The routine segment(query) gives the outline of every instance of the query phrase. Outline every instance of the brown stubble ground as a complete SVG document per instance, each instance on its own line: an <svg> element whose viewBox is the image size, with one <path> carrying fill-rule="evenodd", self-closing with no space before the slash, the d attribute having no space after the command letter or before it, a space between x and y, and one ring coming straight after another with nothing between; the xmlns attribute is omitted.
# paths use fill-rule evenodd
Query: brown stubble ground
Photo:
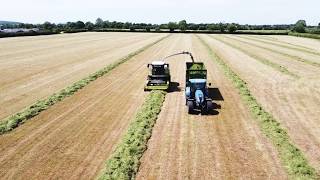
<svg viewBox="0 0 320 180"><path fill-rule="evenodd" d="M232 179L236 178L243 179L272 179L276 178L285 179L286 175L281 165L276 152L272 146L268 141L261 133L255 122L250 115L247 108L242 102L236 90L230 82L213 62L208 55L207 51L193 35L185 35L184 39L181 43L181 50L191 50L194 54L197 60L203 61L207 66L209 72L208 76L209 81L213 83L213 87L218 87L225 101L214 101L222 106L218 115L201 116L199 115L187 115L183 90L185 77L185 59L190 60L187 58L175 58L170 61L173 75L173 81L179 81L182 91L167 94L166 100L161 113L154 128L152 136L148 144L148 149L143 156L137 179Z"/></svg>
<svg viewBox="0 0 320 180"><path fill-rule="evenodd" d="M0 175L1 179L24 179L26 176L29 179L94 179L103 167L105 161L110 155L118 142L125 132L131 120L143 102L145 94L143 88L146 79L147 71L146 64L151 61L162 57L171 53L178 45L179 35L165 40L136 56L131 60L121 65L108 74L100 78L64 101L58 103L13 131L4 135L0 136Z"/></svg>
<svg viewBox="0 0 320 180"><path fill-rule="evenodd" d="M224 59L237 74L248 83L249 88L252 93L267 111L273 114L273 115L288 131L289 135L293 141L303 152L312 165L313 165L319 173L320 169L320 117L320 89L320 68L316 69L312 68L312 74L309 67L301 68L297 71L300 75L305 75L297 79L288 77L288 76L277 72L267 66L262 64L247 56L241 52L231 47L221 43L207 36L206 40L220 57ZM299 45L303 45L304 39L302 39ZM252 51L258 54L260 50ZM266 52L266 57L272 57ZM273 61L281 60L281 58L277 59L273 59ZM295 37L297 42L300 38ZM298 63L293 60L293 64ZM302 54L304 52L298 52Z"/></svg>
<svg viewBox="0 0 320 180"><path fill-rule="evenodd" d="M160 38L166 36L163 34L125 33L80 33L76 34L70 34L46 36L28 37L10 38L0 39L1 46L0 49L0 120L30 105L38 100L46 97L78 80L127 55Z"/></svg>

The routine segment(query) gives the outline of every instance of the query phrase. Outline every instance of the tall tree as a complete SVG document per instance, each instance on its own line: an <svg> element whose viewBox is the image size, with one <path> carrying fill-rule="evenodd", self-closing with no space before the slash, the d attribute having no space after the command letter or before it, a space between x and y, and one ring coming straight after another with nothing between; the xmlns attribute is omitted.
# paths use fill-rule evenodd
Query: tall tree
<svg viewBox="0 0 320 180"><path fill-rule="evenodd" d="M84 22L80 21L77 21L75 25L76 25L76 29L84 29L85 27L85 26Z"/></svg>
<svg viewBox="0 0 320 180"><path fill-rule="evenodd" d="M228 24L227 28L229 33L233 33L237 30L237 26L233 23L232 24Z"/></svg>
<svg viewBox="0 0 320 180"><path fill-rule="evenodd" d="M89 30L90 31L94 29L94 24L89 21L85 23L85 28Z"/></svg>
<svg viewBox="0 0 320 180"><path fill-rule="evenodd" d="M226 27L224 23L220 22L219 24L219 28L220 32L225 32Z"/></svg>
<svg viewBox="0 0 320 180"><path fill-rule="evenodd" d="M304 20L298 20L294 26L293 29L293 31L300 33L305 33L306 31L305 27L306 29L306 21Z"/></svg>
<svg viewBox="0 0 320 180"><path fill-rule="evenodd" d="M103 28L104 21L100 18L97 18L95 23L96 27L101 28Z"/></svg>
<svg viewBox="0 0 320 180"><path fill-rule="evenodd" d="M46 21L43 25L43 28L46 30L52 30L55 26L55 24L53 24L47 21L47 23Z"/></svg>
<svg viewBox="0 0 320 180"><path fill-rule="evenodd" d="M173 32L176 28L177 30L177 23L173 22L169 22L168 25L168 29L171 31L169 32Z"/></svg>
<svg viewBox="0 0 320 180"><path fill-rule="evenodd" d="M181 31L185 31L187 28L187 24L186 20L181 20L178 24L178 26Z"/></svg>

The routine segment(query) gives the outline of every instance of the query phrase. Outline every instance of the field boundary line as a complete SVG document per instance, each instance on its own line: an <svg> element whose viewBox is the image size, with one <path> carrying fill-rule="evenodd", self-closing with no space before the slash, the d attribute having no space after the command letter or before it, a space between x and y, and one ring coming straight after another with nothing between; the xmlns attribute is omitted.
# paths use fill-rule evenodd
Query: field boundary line
<svg viewBox="0 0 320 180"><path fill-rule="evenodd" d="M42 100L38 100L37 102L21 111L14 114L0 121L0 135L5 133L11 131L30 119L38 115L43 111L48 109L50 107L68 97L74 94L78 91L97 79L108 73L115 68L131 59L135 56L170 36L170 34L157 40L141 48L136 51L129 54L113 63L112 63L97 71L82 79L63 89L58 92L53 94L46 98Z"/></svg>
<svg viewBox="0 0 320 180"><path fill-rule="evenodd" d="M320 67L320 63L319 63L302 58L297 56L288 54L280 51L275 50L271 48L266 47L252 43L237 39L226 36L224 36L225 38L230 39L232 40L241 42L247 44L251 46L257 47L263 49L264 49L273 53L281 54L282 55L293 59L297 61L305 63L316 67Z"/></svg>
<svg viewBox="0 0 320 180"><path fill-rule="evenodd" d="M282 42L277 41L273 42L271 40L263 39L264 38L258 39L257 37L243 36L236 36L240 38L254 41L268 44L284 48L297 51L311 54L315 55L320 56L320 53L308 50L302 48L294 47L290 47L293 46L296 46L291 44L290 43L291 46L290 46L288 45L284 45L284 43ZM279 43L283 43L281 44L277 44ZM274 43L277 42L278 42L278 43ZM286 44L288 44L287 42Z"/></svg>
<svg viewBox="0 0 320 180"><path fill-rule="evenodd" d="M296 74L290 71L285 67L279 64L273 62L267 59L254 54L255 53L251 53L245 50L244 49L232 44L232 43L227 42L218 38L212 36L208 36L233 48L238 50L252 58L268 66L269 66L277 71L287 75L291 76L295 78L299 78L300 77Z"/></svg>
<svg viewBox="0 0 320 180"><path fill-rule="evenodd" d="M147 148L147 144L152 134L152 130L156 122L166 96L166 91L154 90L149 93L140 109L138 111L132 122L130 124L126 133L118 145L113 153L106 162L106 165L99 176L99 180L120 179L134 179L139 169L140 164L140 160L144 153Z"/></svg>
<svg viewBox="0 0 320 180"><path fill-rule="evenodd" d="M246 82L239 77L225 62L222 58L221 58L214 52L206 41L201 38L202 37L197 36L201 42L206 48L210 56L215 63L218 64L223 71L225 75L233 84L238 91L243 101L248 107L251 114L257 121L261 131L272 143L276 149L283 165L287 171L288 175L293 179L316 179L320 177L316 172L315 168L310 165L308 161L305 157L301 150L298 149L292 142L287 132L281 125L278 120L273 117L271 113L267 112L251 93L248 87Z"/></svg>

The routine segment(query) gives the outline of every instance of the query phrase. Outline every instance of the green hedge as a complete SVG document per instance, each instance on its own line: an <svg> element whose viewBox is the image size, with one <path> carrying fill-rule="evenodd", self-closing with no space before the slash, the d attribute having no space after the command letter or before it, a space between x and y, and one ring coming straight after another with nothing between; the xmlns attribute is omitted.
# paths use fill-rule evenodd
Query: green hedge
<svg viewBox="0 0 320 180"><path fill-rule="evenodd" d="M300 33L290 32L289 35L299 37L311 38L316 39L320 39L320 35L318 34L303 33Z"/></svg>
<svg viewBox="0 0 320 180"><path fill-rule="evenodd" d="M249 108L250 111L253 116L256 119L261 130L271 141L275 147L284 166L292 179L315 179L319 178L315 170L309 163L302 153L291 141L289 136L286 131L276 119L271 114L266 111L251 93L248 87L246 82L239 77L219 56L215 54L208 44L202 39L198 35L198 37L202 43L207 49L209 53L212 58L221 68L224 72L227 77L231 80L234 85L238 90L243 100Z"/></svg>
<svg viewBox="0 0 320 180"><path fill-rule="evenodd" d="M111 64L81 80L76 82L70 86L54 94L43 100L39 100L34 104L19 112L11 116L0 121L0 134L2 134L12 130L25 122L30 119L36 116L46 109L69 96L73 95L73 94L87 85L91 82L106 74L121 64L131 59L131 58L144 51L148 48L156 44L169 36L166 36L154 42L149 44L117 61Z"/></svg>
<svg viewBox="0 0 320 180"><path fill-rule="evenodd" d="M161 110L162 105L165 98L165 91L152 91L148 96L132 122L129 126L128 130L124 137L109 160L108 159L106 163L106 167L102 173L99 179L101 180L110 179L116 179L114 180L123 179L134 179L140 165L140 159L147 148L148 141L151 136L153 127Z"/></svg>

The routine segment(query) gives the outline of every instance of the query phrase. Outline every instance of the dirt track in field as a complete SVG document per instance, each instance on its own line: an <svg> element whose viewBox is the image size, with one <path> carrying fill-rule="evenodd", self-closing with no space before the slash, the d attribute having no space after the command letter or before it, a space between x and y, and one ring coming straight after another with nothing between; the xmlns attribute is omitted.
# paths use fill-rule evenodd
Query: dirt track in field
<svg viewBox="0 0 320 180"><path fill-rule="evenodd" d="M144 100L144 95L143 88L147 73L146 64L151 61L162 57L172 52L178 45L179 37L169 37L169 38L152 47L129 61L121 65L108 74L100 78L64 101L58 103L31 120L27 122L12 132L0 136L0 179L31 179L93 179L103 167L106 159L111 153L126 130L131 120Z"/></svg>
<svg viewBox="0 0 320 180"><path fill-rule="evenodd" d="M319 173L320 171L320 113L320 68L308 65L295 61L287 62L291 59L284 59L284 57L274 52L268 52L260 48L249 46L243 46L249 51L268 58L272 61L277 61L282 64L295 71L301 78L295 79L275 71L271 68L249 57L245 54L229 46L207 36L203 36L220 57L222 57L236 73L247 82L249 87L253 94L266 110L274 115L288 131L289 135L293 141L304 153ZM307 46L306 39L295 37L282 37L278 39L290 40L290 42L295 43L299 46ZM294 54L299 54L308 58L309 54L297 50ZM241 46L241 43L228 39L224 39L231 42ZM211 35L218 39L224 38L220 36ZM262 46L270 47L269 43ZM239 39L237 36L232 39Z"/></svg>
<svg viewBox="0 0 320 180"><path fill-rule="evenodd" d="M45 36L10 38L0 39L0 120L30 105L40 99L46 97L80 79L125 56L166 35L162 34L126 33L78 33L76 34L69 34Z"/></svg>
<svg viewBox="0 0 320 180"><path fill-rule="evenodd" d="M268 141L261 133L255 122L251 117L247 109L241 101L240 97L235 89L213 62L208 55L209 54L194 35L184 35L184 39L180 43L181 50L191 50L194 54L196 59L205 62L209 72L208 77L214 88L218 88L223 98L219 98L218 93L215 94L216 101L221 107L218 111L218 115L201 116L199 115L187 115L184 96L184 91L168 93L162 111L153 130L152 136L148 144L148 149L143 156L137 179L232 179L236 177L240 179L285 179L286 175L277 157L277 154L272 146ZM185 73L185 58L180 57L169 60L171 66L173 77L173 81L178 81L181 87L184 87Z"/></svg>

